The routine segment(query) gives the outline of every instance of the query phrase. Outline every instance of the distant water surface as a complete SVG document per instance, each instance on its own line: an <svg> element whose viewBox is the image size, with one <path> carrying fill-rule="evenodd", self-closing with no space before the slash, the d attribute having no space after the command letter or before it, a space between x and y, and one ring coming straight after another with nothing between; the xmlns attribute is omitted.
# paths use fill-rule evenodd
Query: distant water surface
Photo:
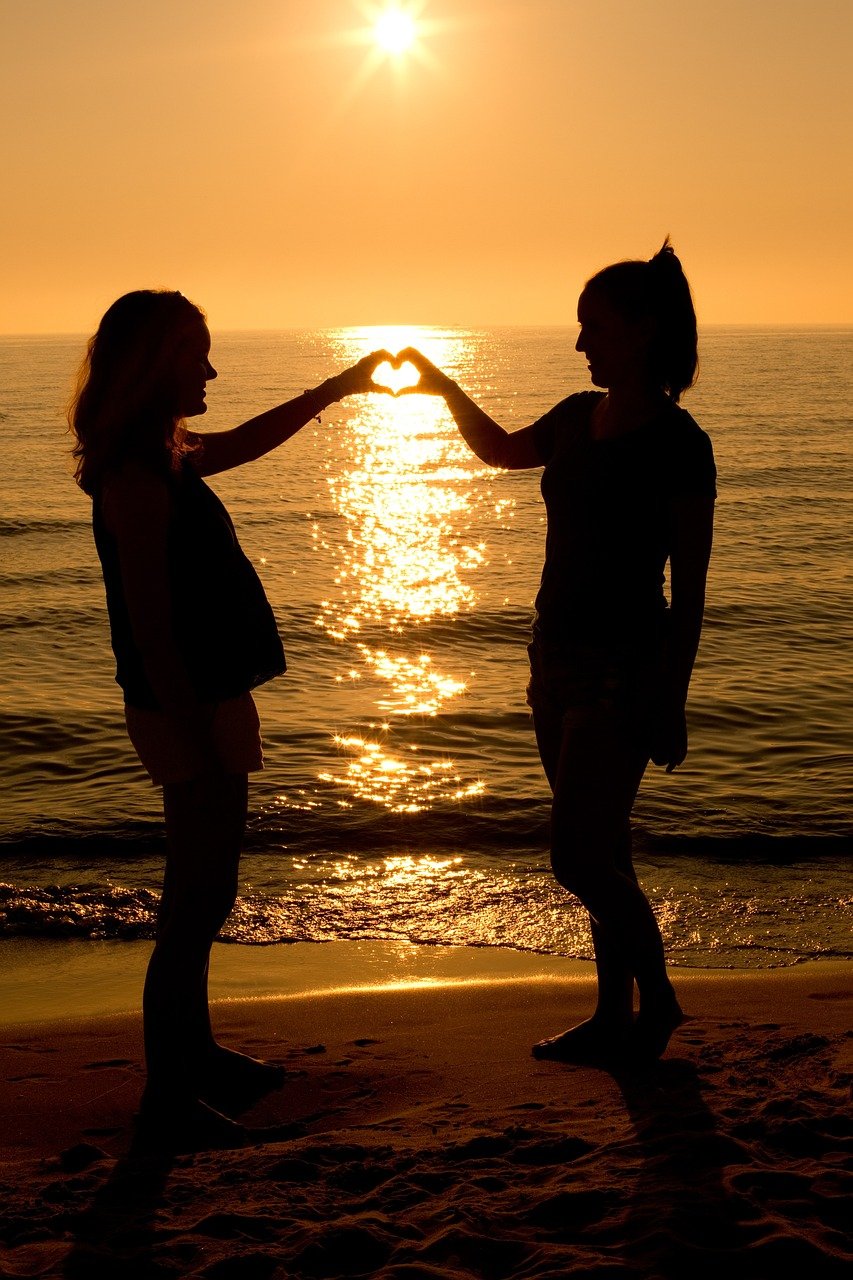
<svg viewBox="0 0 853 1280"><path fill-rule="evenodd" d="M547 796L524 699L527 642L545 537L538 471L502 473L485 468L462 444L444 407L425 396L394 400L376 395L334 406L273 456L212 482L232 512L244 547L261 574L285 639L289 674L258 691L268 768L255 783L241 899L226 936L245 943L371 938L523 948L582 958L592 954L584 915L553 883L547 865ZM713 439L719 474L719 499L706 628L691 692L691 755L676 775L650 770L637 805L638 862L676 964L751 967L848 954L853 644L849 330L730 329L703 332L701 380L684 402ZM0 936L148 937L160 863L158 804L125 738L87 501L72 482L62 416L83 338L0 338L0 425L5 479L0 531L1 693ZM420 329L215 334L207 429L225 428L316 383L376 346L420 345L507 427L524 426L568 393L588 385L572 329Z"/></svg>

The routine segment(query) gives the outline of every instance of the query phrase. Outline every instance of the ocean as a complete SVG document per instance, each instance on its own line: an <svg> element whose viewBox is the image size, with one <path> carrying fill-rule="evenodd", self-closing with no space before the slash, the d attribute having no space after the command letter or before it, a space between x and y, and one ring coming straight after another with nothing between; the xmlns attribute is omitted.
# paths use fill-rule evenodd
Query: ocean
<svg viewBox="0 0 853 1280"><path fill-rule="evenodd" d="M420 395L396 400L376 395L333 406L274 455L213 480L264 583L285 640L289 672L258 691L267 767L253 782L239 903L222 937L248 946L371 939L410 944L495 947L585 960L593 953L584 911L552 882L547 855L548 795L525 702L526 650L545 536L538 472L493 472L467 451L443 405ZM849 884L853 646L849 329L708 328L701 335L699 383L683 402L712 437L719 474L719 499L705 630L690 695L690 756L673 776L650 768L635 809L637 864L675 966L759 968L850 956ZM0 535L0 940L133 941L151 937L162 855L159 800L126 741L87 500L73 483L63 411L84 346L80 336L0 337L0 437L5 462ZM311 387L374 347L419 345L507 427L521 427L588 380L573 328L397 328L214 334L206 429L222 429Z"/></svg>

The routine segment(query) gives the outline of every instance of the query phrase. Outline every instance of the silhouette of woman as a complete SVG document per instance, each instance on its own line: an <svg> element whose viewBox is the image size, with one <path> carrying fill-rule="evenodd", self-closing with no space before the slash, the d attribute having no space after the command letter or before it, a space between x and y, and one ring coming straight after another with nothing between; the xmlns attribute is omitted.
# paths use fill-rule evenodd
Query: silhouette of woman
<svg viewBox="0 0 853 1280"><path fill-rule="evenodd" d="M183 420L206 413L205 384L217 376L209 357L211 340L203 312L177 291L136 291L111 305L89 345L69 414L78 484L93 500L93 531L104 577L117 681L123 690L129 736L154 783L162 787L166 834L166 864L156 939L145 982L143 1008L147 1082L139 1117L141 1130L178 1146L240 1145L246 1131L218 1109L234 1098L281 1084L282 1070L216 1044L210 1026L207 989L209 949L235 902L240 851L247 813L248 773L263 768L258 717L250 690L285 671L283 648L260 580L239 546L229 514L202 478L253 461L285 442L327 406L349 395L376 390L371 374L388 353L377 352L315 388L229 431L195 434Z"/></svg>
<svg viewBox="0 0 853 1280"><path fill-rule="evenodd" d="M579 298L577 350L586 355L595 390L571 395L533 424L510 434L498 425L450 379L413 348L399 353L421 372L413 392L442 395L468 445L486 464L509 469L544 466L541 488L548 516L545 561L536 602L528 693L541 760L553 792L551 860L557 881L580 899L590 914L598 981L597 1007L589 1020L533 1047L535 1056L572 1061L657 1059L684 1017L666 971L661 933L633 868L629 819L648 759L673 771L687 753L685 702L702 626L706 577L712 541L715 470L710 440L677 401L696 378L697 321L687 280L668 240L650 261L625 261L607 267L588 280ZM669 606L664 596L664 568L669 560ZM639 992L639 1012L634 1017L634 982Z"/></svg>

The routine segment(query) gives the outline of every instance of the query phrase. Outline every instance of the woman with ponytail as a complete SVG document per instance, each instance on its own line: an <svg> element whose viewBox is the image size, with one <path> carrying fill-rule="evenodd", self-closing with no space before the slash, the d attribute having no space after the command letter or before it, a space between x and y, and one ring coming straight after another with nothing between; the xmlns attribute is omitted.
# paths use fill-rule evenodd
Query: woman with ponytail
<svg viewBox="0 0 853 1280"><path fill-rule="evenodd" d="M275 620L255 570L240 548L230 516L203 478L255 460L285 442L329 405L348 395L376 390L371 374L388 353L377 352L315 388L228 431L197 433L186 428L185 419L206 413L205 386L218 375L210 362L211 340L203 312L177 291L141 290L122 296L109 308L90 342L69 414L78 485L92 498L94 537L103 572L117 680L122 689L129 737L154 784L162 788L166 835L166 867L155 943L142 996L147 1079L140 1115L141 1137L179 1150L243 1144L247 1133L225 1113L281 1082L283 1071L218 1044L211 1031L207 993L209 950L235 901L240 851L246 818L248 774L263 767L258 717L251 690L285 671L284 655Z"/></svg>
<svg viewBox="0 0 853 1280"><path fill-rule="evenodd" d="M598 979L597 1008L588 1020L534 1046L536 1057L593 1062L649 1061L660 1057L683 1015L666 970L662 935L632 865L630 815L648 760L672 772L687 756L685 704L702 624L706 578L712 543L715 470L710 440L678 402L694 381L697 368L697 322L688 283L668 239L650 261L623 261L602 269L586 283L579 298L577 350L586 356L594 390L570 395L536 422L510 434L491 419L460 387L413 348L402 353L421 373L413 392L442 395L470 449L487 464L508 469L544 467L541 486L547 513L546 549L531 642L528 698L543 766L552 790L551 857L554 875L589 911ZM669 563L668 598L663 591Z"/></svg>

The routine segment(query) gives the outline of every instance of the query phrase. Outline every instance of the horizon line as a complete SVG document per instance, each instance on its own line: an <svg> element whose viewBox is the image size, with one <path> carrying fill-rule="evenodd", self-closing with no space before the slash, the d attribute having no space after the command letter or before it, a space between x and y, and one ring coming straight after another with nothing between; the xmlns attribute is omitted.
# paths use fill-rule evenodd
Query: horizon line
<svg viewBox="0 0 853 1280"><path fill-rule="evenodd" d="M440 329L465 331L527 329L576 330L576 322L559 323L551 322L504 322L479 324L447 323L423 321L389 321L384 322L318 325L292 325L212 326L212 332L219 335L324 332L337 332L349 330L392 329ZM853 328L853 319L845 321L719 321L699 323L698 328L700 334L705 330L733 329L746 330L841 330ZM30 338L89 338L90 330L70 330L46 329L42 330L0 330L0 340Z"/></svg>

